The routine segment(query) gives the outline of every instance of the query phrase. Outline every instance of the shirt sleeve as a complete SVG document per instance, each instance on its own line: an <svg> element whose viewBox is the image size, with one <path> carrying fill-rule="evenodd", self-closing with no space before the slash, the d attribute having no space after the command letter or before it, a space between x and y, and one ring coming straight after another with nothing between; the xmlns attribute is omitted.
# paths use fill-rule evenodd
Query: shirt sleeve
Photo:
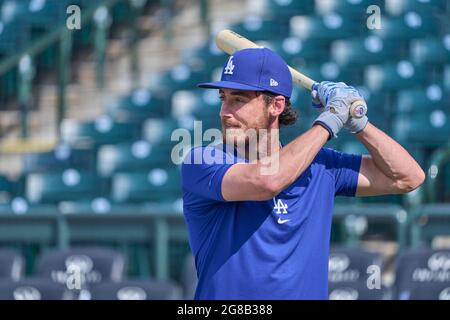
<svg viewBox="0 0 450 320"><path fill-rule="evenodd" d="M225 201L223 197L221 187L223 178L228 169L234 164L233 159L219 148L209 147L198 147L191 150L184 160L181 170L182 180L182 186L184 190L208 199L218 201Z"/></svg>
<svg viewBox="0 0 450 320"><path fill-rule="evenodd" d="M345 196L354 197L356 193L360 168L361 164L362 156L360 155L349 154L326 148L323 149L327 159L327 169L335 179L335 196Z"/></svg>

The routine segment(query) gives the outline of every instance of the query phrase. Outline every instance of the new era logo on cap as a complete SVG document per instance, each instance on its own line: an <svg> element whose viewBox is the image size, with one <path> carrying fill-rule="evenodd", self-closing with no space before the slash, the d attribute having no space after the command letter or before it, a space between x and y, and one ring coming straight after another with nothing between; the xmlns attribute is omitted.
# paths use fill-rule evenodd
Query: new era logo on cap
<svg viewBox="0 0 450 320"><path fill-rule="evenodd" d="M222 88L255 91L267 91L290 98L292 91L292 77L288 67L281 57L269 49L265 48L250 48L237 51L230 57L224 66L222 73L221 80L213 82L199 84L198 86L204 88L218 89Z"/></svg>

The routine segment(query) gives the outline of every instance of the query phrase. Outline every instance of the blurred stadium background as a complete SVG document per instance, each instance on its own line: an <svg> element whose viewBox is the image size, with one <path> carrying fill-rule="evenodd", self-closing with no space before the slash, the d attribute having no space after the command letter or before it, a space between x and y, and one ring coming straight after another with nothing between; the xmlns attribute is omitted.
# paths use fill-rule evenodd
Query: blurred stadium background
<svg viewBox="0 0 450 320"><path fill-rule="evenodd" d="M196 281L183 215L178 167L171 162L171 133L176 127L193 130L193 120L202 120L204 129L218 126L219 101L216 92L197 90L194 84L218 77L226 56L215 47L213 36L222 28L229 28L278 52L290 64L315 79L347 82L358 87L368 101L370 121L391 135L411 152L427 173L426 184L408 195L351 199L337 198L331 240L333 248L330 258L330 299L450 299L450 99L450 3L446 0L246 0L0 0L0 299L191 299ZM285 128L282 133L284 144L309 127L315 116L307 90L296 88L292 100L302 116L298 124ZM348 134L343 133L327 146L351 153L367 153L364 147ZM365 22L372 13L365 12L370 5L380 6L381 29L369 30ZM81 7L81 30L68 30L66 20L75 12L66 10L71 4ZM381 289L370 290L366 285L375 265L381 269Z"/></svg>

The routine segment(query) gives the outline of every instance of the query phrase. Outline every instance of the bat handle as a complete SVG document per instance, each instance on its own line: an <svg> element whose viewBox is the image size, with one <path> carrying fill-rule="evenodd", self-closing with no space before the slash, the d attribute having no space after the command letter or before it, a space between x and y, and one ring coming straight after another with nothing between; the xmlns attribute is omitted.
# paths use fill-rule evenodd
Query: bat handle
<svg viewBox="0 0 450 320"><path fill-rule="evenodd" d="M356 100L351 104L350 109L350 116L358 119L363 117L366 115L368 108L366 102L363 100ZM319 83L315 82L311 87L311 90L317 90Z"/></svg>
<svg viewBox="0 0 450 320"><path fill-rule="evenodd" d="M350 107L350 116L357 119L361 118L365 116L367 112L367 105L365 101L363 100L357 100L352 103Z"/></svg>

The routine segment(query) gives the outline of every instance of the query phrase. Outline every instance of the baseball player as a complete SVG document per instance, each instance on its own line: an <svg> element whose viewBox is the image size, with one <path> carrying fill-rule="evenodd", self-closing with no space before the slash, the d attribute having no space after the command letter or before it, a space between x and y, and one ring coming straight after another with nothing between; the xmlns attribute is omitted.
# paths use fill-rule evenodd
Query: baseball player
<svg viewBox="0 0 450 320"><path fill-rule="evenodd" d="M200 87L218 89L222 103L220 113L223 135L223 144L193 148L182 165L182 181L184 214L189 230L189 241L194 257L199 281L195 295L195 299L328 299L328 258L334 196L369 196L407 193L421 185L425 177L424 172L408 152L390 137L369 122L367 116L359 119L349 117L349 109L352 102L362 98L356 89L343 83L323 82L316 85L312 93L313 104L321 104L321 111L311 128L286 145L280 144L276 133L280 126L295 122L295 115L289 101L292 90L292 77L285 62L274 51L264 48L238 50L225 64L220 81L200 84ZM371 154L362 156L343 153L324 147L328 140L336 138L342 128L351 131ZM251 149L247 144L244 152L229 151L228 146L250 142L243 132L249 129L268 131L266 135L277 142L271 149L259 142L256 151L269 150L252 161L248 160ZM277 159L277 170L268 174L261 173L266 159Z"/></svg>

